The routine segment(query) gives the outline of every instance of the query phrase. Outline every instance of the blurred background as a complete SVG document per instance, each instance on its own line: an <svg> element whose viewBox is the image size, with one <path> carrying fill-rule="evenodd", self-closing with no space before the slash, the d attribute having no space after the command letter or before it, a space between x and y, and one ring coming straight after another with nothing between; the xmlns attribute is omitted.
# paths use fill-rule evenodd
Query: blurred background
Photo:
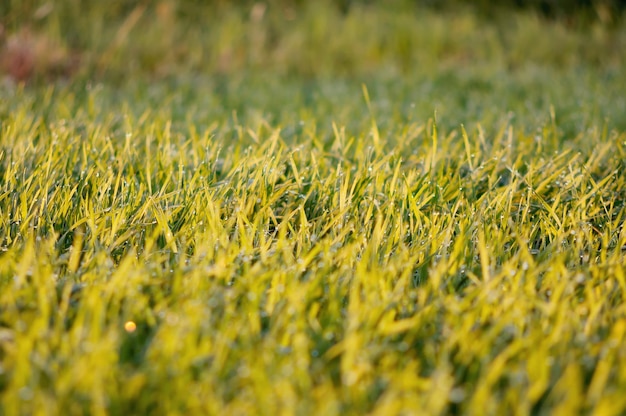
<svg viewBox="0 0 626 416"><path fill-rule="evenodd" d="M120 0L97 2L86 0L3 0L0 4L0 75L10 82L44 82L83 79L117 82L138 76L153 79L191 75L220 75L250 72L309 78L371 76L403 77L453 69L515 71L532 67L565 68L588 67L620 72L626 53L626 31L623 24L626 0L442 0L342 0L219 1L181 0L140 1Z"/></svg>

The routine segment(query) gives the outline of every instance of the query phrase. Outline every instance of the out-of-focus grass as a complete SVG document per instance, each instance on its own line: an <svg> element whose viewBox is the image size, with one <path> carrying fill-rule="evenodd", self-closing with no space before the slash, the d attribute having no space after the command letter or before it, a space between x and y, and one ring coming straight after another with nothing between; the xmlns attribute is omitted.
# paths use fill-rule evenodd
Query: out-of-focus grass
<svg viewBox="0 0 626 416"><path fill-rule="evenodd" d="M40 52L39 75L45 75L46 53L63 52L71 69L88 78L125 79L139 77L180 76L187 73L214 74L248 70L314 77L326 75L368 75L385 73L392 76L474 67L487 70L525 68L529 63L554 67L585 65L618 70L623 62L626 45L626 32L621 24L609 23L622 21L619 15L596 19L582 26L569 24L565 20L547 21L532 11L518 12L497 9L489 20L462 7L442 13L401 1L392 1L385 4L354 3L346 11L329 1L304 2L300 5L289 2L252 2L245 6L233 6L229 3L176 2L166 0L144 3L125 1L104 3L76 0L58 2L16 2L8 6L5 27L6 36L18 39L24 28L48 39L48 48Z"/></svg>
<svg viewBox="0 0 626 416"><path fill-rule="evenodd" d="M298 10L263 10L219 5L211 24L184 23L185 10L160 11L173 22L160 23L158 7L130 8L110 22L88 8L75 28L53 23L71 9L50 10L37 29L82 52L82 65L72 78L47 84L43 72L26 84L5 83L0 90L0 394L3 414L253 414L274 413L297 414L623 414L626 408L625 336L626 191L624 171L626 140L623 58L613 49L623 41L623 29L587 28L585 33L523 14L510 15L510 29L462 10L444 15L378 6L353 8L348 14L309 4ZM162 54L169 42L185 52L179 58Z"/></svg>

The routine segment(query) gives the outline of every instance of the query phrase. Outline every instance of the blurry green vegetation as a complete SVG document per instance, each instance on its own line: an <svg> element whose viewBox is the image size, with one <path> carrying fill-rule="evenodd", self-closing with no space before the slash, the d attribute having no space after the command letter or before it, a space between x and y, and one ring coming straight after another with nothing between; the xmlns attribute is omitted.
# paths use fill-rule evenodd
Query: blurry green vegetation
<svg viewBox="0 0 626 416"><path fill-rule="evenodd" d="M0 5L4 28L1 66L6 76L0 85L0 414L344 414L620 415L626 413L626 227L626 72L624 68L626 34L617 4L593 3L570 15L548 14L536 8L489 8L482 3L419 4L408 2L286 2L264 3L198 2L41 2L8 0Z"/></svg>
<svg viewBox="0 0 626 416"><path fill-rule="evenodd" d="M548 20L532 9L518 12L498 7L491 15L468 12L469 6L448 7L442 12L410 2L393 1L388 3L354 2L343 8L335 2L250 2L243 6L234 6L229 2L178 2L166 0L155 2L94 2L65 0L57 2L9 2L5 14L7 36L25 29L47 38L58 49L69 51L66 56L79 62L72 71L88 78L126 79L138 76L179 76L183 73L210 74L247 70L306 76L376 74L383 72L399 75L410 75L416 72L438 71L443 68L474 67L513 69L529 64L558 67L584 64L602 68L617 68L623 63L626 46L626 32L621 25L609 24L621 20L618 12L607 12L583 25L577 25L566 19ZM44 64L35 74L46 75ZM43 49L49 53L56 48L51 46Z"/></svg>

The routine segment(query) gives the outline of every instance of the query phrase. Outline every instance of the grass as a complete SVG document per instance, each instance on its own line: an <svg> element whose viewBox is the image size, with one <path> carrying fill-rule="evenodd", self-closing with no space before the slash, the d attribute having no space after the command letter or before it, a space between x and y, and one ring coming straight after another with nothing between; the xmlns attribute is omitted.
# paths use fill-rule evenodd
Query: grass
<svg viewBox="0 0 626 416"><path fill-rule="evenodd" d="M123 80L119 75L131 66L125 54L151 37L120 38L115 50L89 58L73 80L2 85L0 92L0 394L2 414L579 414L624 414L626 335L626 175L626 102L621 58L611 51L624 35L619 27L585 43L580 31L515 13L520 24L513 49L495 45L490 53L469 42L461 49L486 60L457 67L460 57L419 67L419 53L409 46L404 63L384 54L369 70L356 52L350 65L333 54L320 55L320 65L288 54L234 62L226 74L216 65L203 74L193 65L171 64L170 73L155 73L141 63ZM469 10L425 19L421 30L454 40L453 22L474 22L465 33L491 38L499 21L476 31L481 18ZM349 19L368 19L375 9L358 9L346 15L315 9L302 11L305 22L347 22L336 42L352 45L363 29ZM579 48L584 57L565 62L569 52L513 58L536 27L561 34L559 38L543 39L537 50ZM280 48L308 41L316 51L327 39L325 30L310 38L297 28L276 34ZM372 32L364 48L411 25ZM242 16L242 9L225 7L232 16ZM58 34L53 18L47 33ZM97 77L99 61L108 67Z"/></svg>

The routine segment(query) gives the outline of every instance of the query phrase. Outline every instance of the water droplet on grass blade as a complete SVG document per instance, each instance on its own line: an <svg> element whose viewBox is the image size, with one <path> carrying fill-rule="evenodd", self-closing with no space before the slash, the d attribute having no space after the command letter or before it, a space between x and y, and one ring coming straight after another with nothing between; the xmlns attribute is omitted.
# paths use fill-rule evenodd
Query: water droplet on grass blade
<svg viewBox="0 0 626 416"><path fill-rule="evenodd" d="M124 324L124 328L127 333L132 333L136 331L137 327L134 321L128 321Z"/></svg>

